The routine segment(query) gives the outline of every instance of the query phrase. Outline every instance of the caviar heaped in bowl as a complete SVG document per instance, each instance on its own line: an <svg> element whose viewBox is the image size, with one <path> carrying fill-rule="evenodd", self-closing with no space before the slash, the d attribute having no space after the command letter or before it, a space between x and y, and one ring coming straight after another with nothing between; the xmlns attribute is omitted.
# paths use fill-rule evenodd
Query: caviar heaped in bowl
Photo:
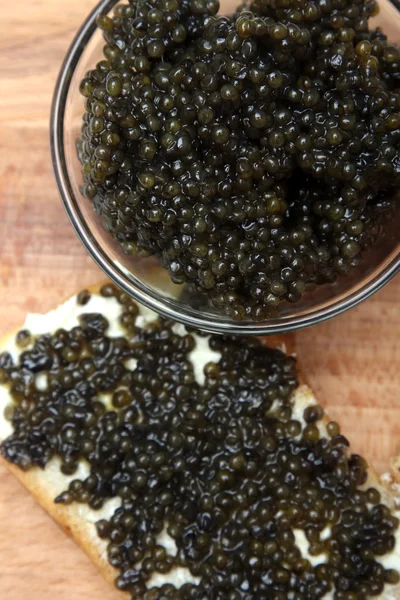
<svg viewBox="0 0 400 600"><path fill-rule="evenodd" d="M57 88L53 110L53 153L57 178L65 204L77 232L97 262L122 289L160 313L206 330L265 333L300 327L337 314L378 290L399 268L399 204L397 196L400 180L400 98L397 92L400 63L400 53L370 19L377 11L375 2L254 2L245 7L223 6L219 11L234 16L218 17L218 3L189 0L155 0L151 2L102 2L83 26L66 59Z"/></svg>

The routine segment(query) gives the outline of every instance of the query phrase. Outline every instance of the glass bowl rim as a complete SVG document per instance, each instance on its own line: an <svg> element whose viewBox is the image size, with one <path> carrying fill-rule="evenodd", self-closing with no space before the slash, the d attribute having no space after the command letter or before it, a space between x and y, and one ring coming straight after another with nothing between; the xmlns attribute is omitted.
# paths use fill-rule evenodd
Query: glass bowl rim
<svg viewBox="0 0 400 600"><path fill-rule="evenodd" d="M210 318L201 316L201 312L195 309L189 311L183 306L177 311L172 301L162 300L156 291L146 289L139 279L135 285L110 258L95 238L85 220L74 194L70 181L65 154L64 135L64 122L66 106L71 83L77 65L89 41L97 28L96 17L103 12L108 13L120 0L101 0L90 13L78 31L66 54L57 80L51 108L50 127L50 142L52 162L57 185L65 210L78 237L96 263L114 283L141 304L165 317L192 327L214 333L220 333L254 335L274 335L313 325L338 315L353 307L380 289L400 271L400 250L387 265L365 283L340 299L320 307L316 305L307 315L301 314L288 316L283 319L278 317L265 322L235 321L225 319L223 315Z"/></svg>

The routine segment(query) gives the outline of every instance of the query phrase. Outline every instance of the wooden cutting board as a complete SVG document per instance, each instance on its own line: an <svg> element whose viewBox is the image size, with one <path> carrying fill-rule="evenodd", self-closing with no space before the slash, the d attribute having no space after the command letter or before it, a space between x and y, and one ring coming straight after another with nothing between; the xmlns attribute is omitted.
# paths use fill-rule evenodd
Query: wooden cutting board
<svg viewBox="0 0 400 600"><path fill-rule="evenodd" d="M102 276L75 236L62 207L53 177L49 148L48 124L51 96L59 67L74 33L93 5L93 0L65 0L61 3L50 0L22 0L2 4L0 28L0 335L22 323L27 311L45 312L79 288L93 284ZM330 414L341 422L344 433L350 437L355 451L365 454L379 471L383 471L400 438L400 278L360 306L331 321L295 334L296 347L304 371L323 405L328 405ZM73 600L77 598L115 600L122 596L107 585L80 550L62 533L0 464L0 597L4 600Z"/></svg>

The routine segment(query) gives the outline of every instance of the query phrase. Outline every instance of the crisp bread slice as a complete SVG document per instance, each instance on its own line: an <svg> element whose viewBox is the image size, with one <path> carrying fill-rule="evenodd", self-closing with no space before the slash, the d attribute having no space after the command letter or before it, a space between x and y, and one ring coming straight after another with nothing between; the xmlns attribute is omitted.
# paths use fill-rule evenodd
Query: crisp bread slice
<svg viewBox="0 0 400 600"><path fill-rule="evenodd" d="M75 479L77 474L69 478L61 474L56 459L52 459L48 464L45 469L35 468L25 471L1 458L3 463L20 482L30 491L37 501L60 526L86 553L97 566L104 578L112 584L118 575L118 570L111 566L107 557L107 541L101 539L97 534L95 525L96 521L109 515L117 506L112 500L105 504L104 508L98 512L80 504L72 504L67 506L63 504L57 504L53 501L61 491L67 488L69 480ZM400 454L390 461L389 472L381 478L371 467L369 471L369 477L365 487L373 486L379 490L385 503L400 516ZM293 407L294 418L300 418L307 406L318 404L312 390L304 383L304 377L300 377L302 382L292 395ZM393 586L386 586L384 592L380 597L386 600L395 600L400 598L400 584ZM0 352L6 349L17 332L15 331L0 339ZM4 411L0 412L0 442L2 442L1 435L1 425L5 423ZM325 414L319 426L324 428L329 421L329 417ZM399 558L398 568L400 569L400 549L396 543L396 554ZM98 293L101 285L93 287L90 291L94 294ZM282 341L278 338L273 340L275 345L280 345ZM322 436L327 432L321 431Z"/></svg>

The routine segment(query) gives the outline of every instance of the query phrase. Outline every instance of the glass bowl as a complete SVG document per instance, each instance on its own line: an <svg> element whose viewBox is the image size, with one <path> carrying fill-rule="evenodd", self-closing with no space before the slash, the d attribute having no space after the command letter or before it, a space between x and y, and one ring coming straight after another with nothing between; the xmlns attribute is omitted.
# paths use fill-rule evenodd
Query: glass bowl
<svg viewBox="0 0 400 600"><path fill-rule="evenodd" d="M82 182L81 169L76 150L76 142L79 135L84 107L79 85L86 72L101 59L104 42L100 31L95 24L98 13L108 14L119 0L102 0L83 23L67 54L58 79L53 102L51 120L51 135L52 157L57 183L67 213L78 236L95 261L113 282L138 301L163 316L209 332L264 335L275 334L311 325L337 315L354 306L378 290L393 277L400 267L399 218L392 219L391 228L381 242L365 255L359 267L352 271L351 276L342 278L335 283L309 290L298 303L281 305L279 316L262 322L246 321L236 321L203 302L200 295L188 293L183 287L172 283L167 272L159 266L157 259L126 256L120 247L103 227L100 218L95 212L91 203L79 192ZM400 19L396 10L394 14L397 20L400 39ZM389 24L393 32L393 16Z"/></svg>

